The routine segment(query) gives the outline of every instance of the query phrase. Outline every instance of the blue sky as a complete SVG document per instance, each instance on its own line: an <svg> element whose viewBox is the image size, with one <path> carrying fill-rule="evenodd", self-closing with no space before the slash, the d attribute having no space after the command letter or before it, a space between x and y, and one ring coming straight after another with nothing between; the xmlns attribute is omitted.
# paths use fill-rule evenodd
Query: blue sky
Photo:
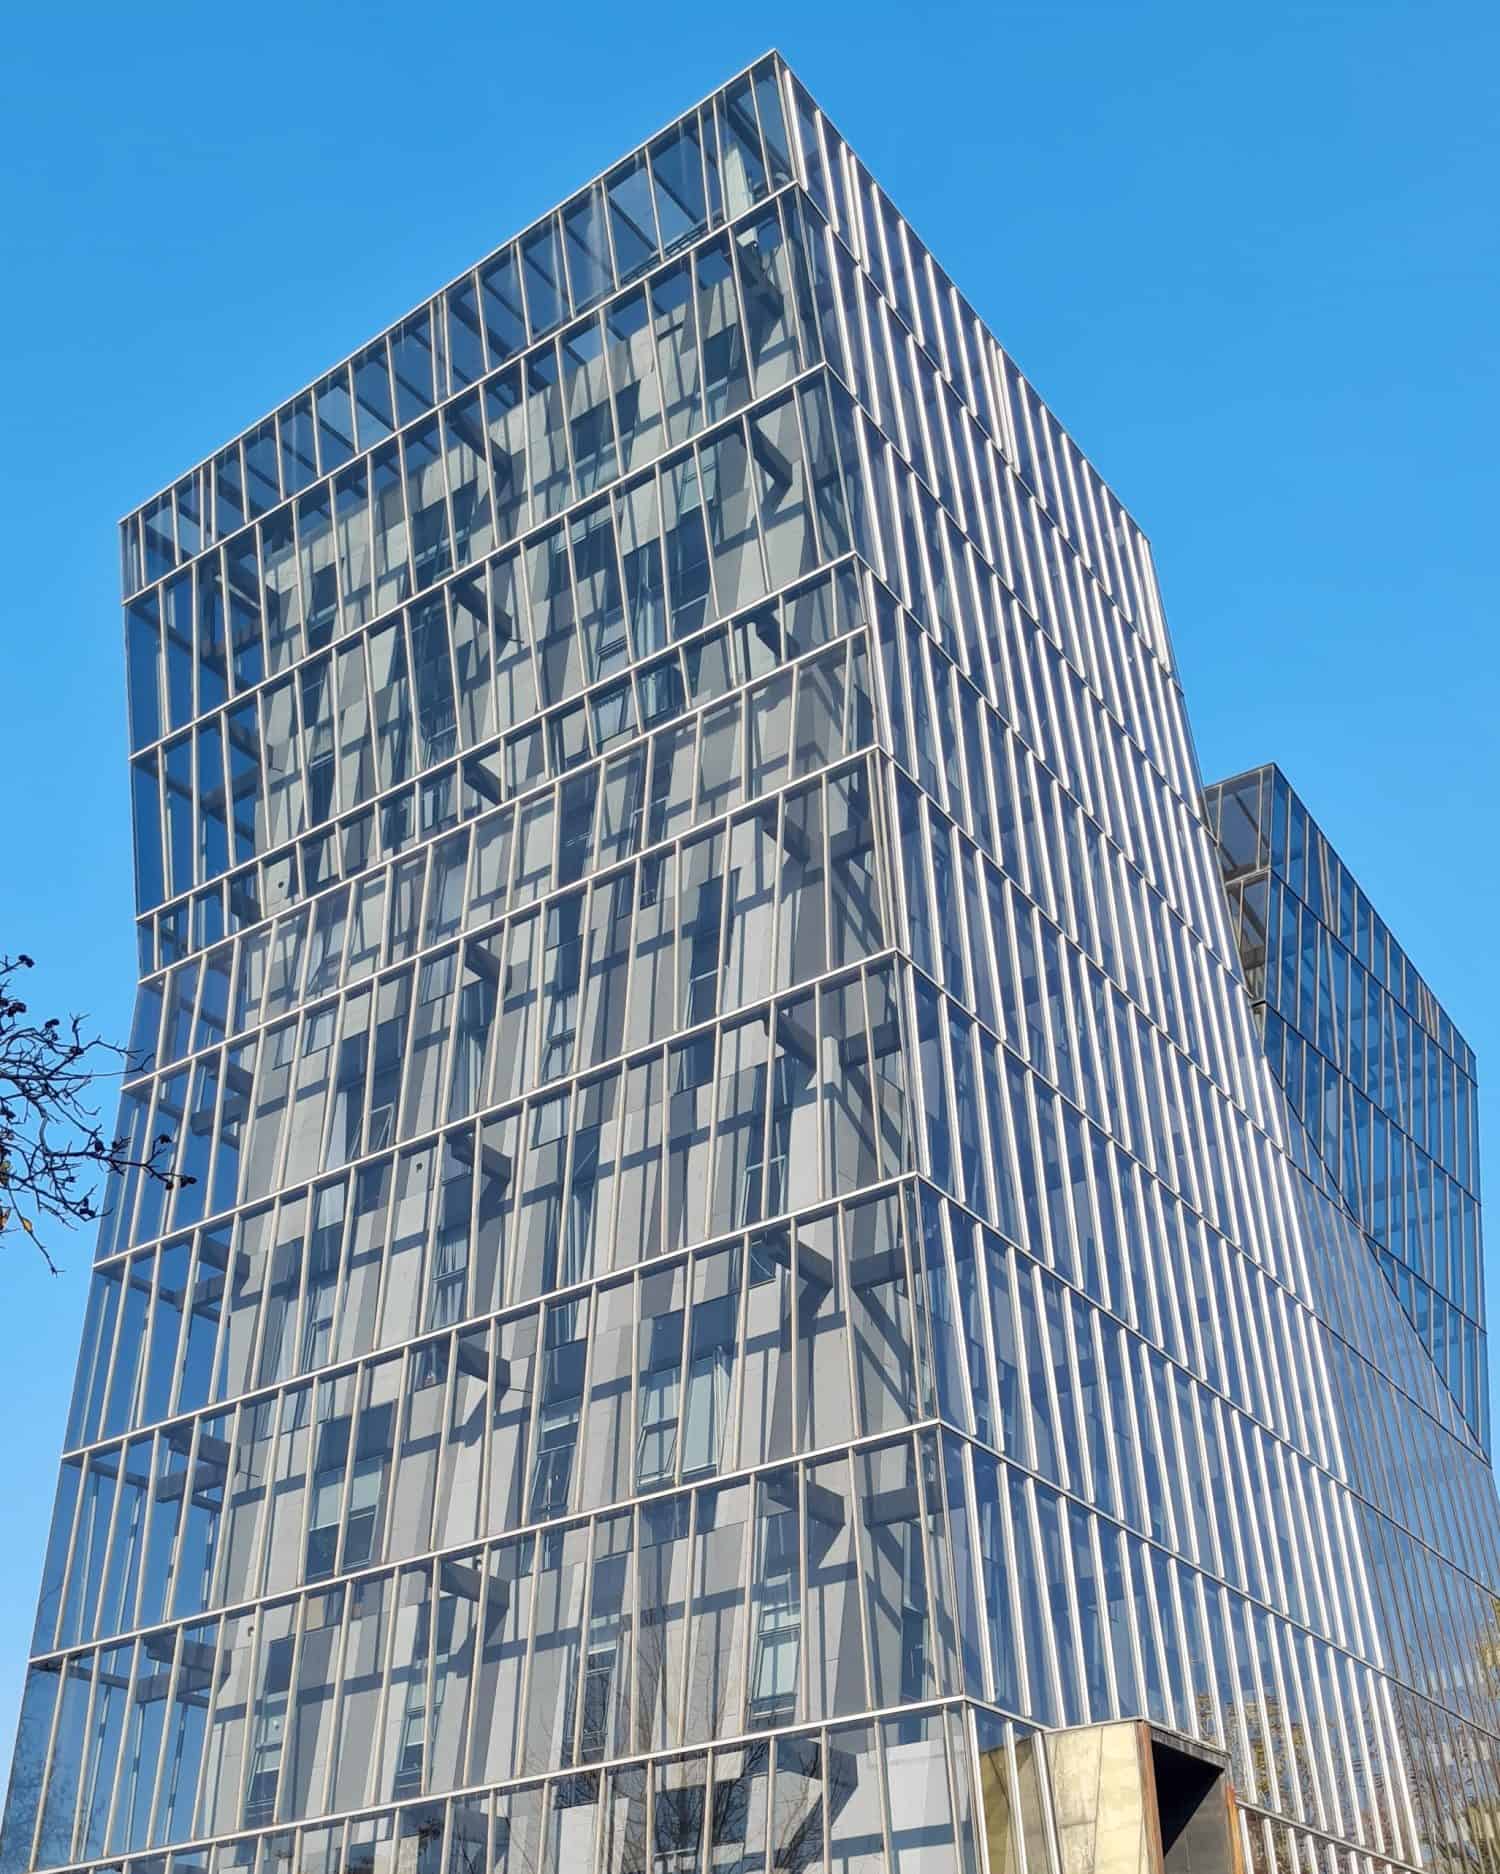
<svg viewBox="0 0 1500 1874"><path fill-rule="evenodd" d="M0 630L0 948L34 953L33 1002L125 1035L134 981L115 520L131 507L773 43L778 45L1152 537L1205 776L1277 758L1487 1064L1500 1059L1500 998L1492 979L1496 901L1496 495L1500 11L1485 3L1206 7L1183 0L956 6L824 5L512 8L438 0L421 9L274 0L232 11L163 0L143 10L86 1L15 14L0 75L0 168L5 194L3 539L6 595ZM0 1549L0 1764L9 1754L91 1245L55 1240L67 1272L55 1281L19 1250L0 1267L0 1460L8 1538Z"/></svg>

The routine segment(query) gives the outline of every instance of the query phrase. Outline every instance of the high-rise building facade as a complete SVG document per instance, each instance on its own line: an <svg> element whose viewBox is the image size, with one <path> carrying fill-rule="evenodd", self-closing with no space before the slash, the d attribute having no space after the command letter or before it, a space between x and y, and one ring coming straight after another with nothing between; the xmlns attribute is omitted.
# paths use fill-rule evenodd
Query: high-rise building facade
<svg viewBox="0 0 1500 1874"><path fill-rule="evenodd" d="M1476 1340L1420 1332L1423 1288L1478 1331L1472 1059L1390 950L1349 949L1423 1033L1394 1110L1322 1016L1275 1012L1350 1093L1354 1132L1427 1154L1428 1238L1344 1182L1280 1042L1268 1059L1239 954L1249 899L1221 791L1206 814L1146 541L804 89L770 56L128 518L122 530L142 988L120 1130L140 1143L168 1134L184 1187L122 1179L101 1230L0 1851L0 1867L142 1874L771 1874L1034 1874L1107 1860L1080 1788L1111 1786L1110 1840L1124 1839L1126 1756L1154 1803L1133 1866L1213 1862L1172 1804L1209 1780L1251 1872L1489 1865L1500 1829L1499 1538ZM1267 833L1262 865L1335 929Z"/></svg>
<svg viewBox="0 0 1500 1874"><path fill-rule="evenodd" d="M1471 1428L1488 1447L1488 1400L1478 1193L1477 1105L1474 1055L1279 770L1270 765L1205 788L1205 810L1219 842L1230 913L1265 1050L1334 1188L1358 1219L1438 1371Z"/></svg>

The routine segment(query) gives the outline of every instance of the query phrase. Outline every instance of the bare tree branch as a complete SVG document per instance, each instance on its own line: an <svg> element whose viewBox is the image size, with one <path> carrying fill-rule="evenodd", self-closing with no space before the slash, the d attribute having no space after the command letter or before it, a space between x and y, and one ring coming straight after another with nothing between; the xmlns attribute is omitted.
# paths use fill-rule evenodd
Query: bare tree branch
<svg viewBox="0 0 1500 1874"><path fill-rule="evenodd" d="M135 1170L173 1190L194 1180L170 1169L172 1136L161 1133L143 1151L124 1136L106 1136L91 1098L100 1083L139 1070L148 1063L133 1061L127 1050L86 1032L84 1016L36 1021L15 989L21 972L35 966L30 955L0 956L0 1242L19 1234L34 1244L53 1274L59 1270L40 1234L49 1222L68 1226L94 1221L101 1215L97 1196L108 1176Z"/></svg>

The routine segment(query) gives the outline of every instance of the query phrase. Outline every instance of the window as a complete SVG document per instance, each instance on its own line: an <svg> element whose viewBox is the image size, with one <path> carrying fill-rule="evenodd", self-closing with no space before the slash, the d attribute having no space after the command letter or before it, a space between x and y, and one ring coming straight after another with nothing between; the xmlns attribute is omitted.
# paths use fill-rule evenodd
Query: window
<svg viewBox="0 0 1500 1874"><path fill-rule="evenodd" d="M675 1469L679 1422L679 1370L675 1358L671 1364L649 1372L642 1380L637 1461L637 1487L644 1488L671 1481Z"/></svg>
<svg viewBox="0 0 1500 1874"><path fill-rule="evenodd" d="M273 1818L285 1730L286 1702L291 1673L293 1640L286 1636L272 1639L265 1649L260 1696L257 1702L250 1747L250 1759L245 1798L245 1821L248 1826L266 1823Z"/></svg>
<svg viewBox="0 0 1500 1874"><path fill-rule="evenodd" d="M425 1710L420 1701L407 1709L402 1720L391 1796L398 1798L419 1793L422 1787L425 1746Z"/></svg>
<svg viewBox="0 0 1500 1874"><path fill-rule="evenodd" d="M452 1325L464 1317L467 1288L467 1215L458 1227L440 1225L434 1248L431 1276L430 1327L436 1328Z"/></svg>
<svg viewBox="0 0 1500 1874"><path fill-rule="evenodd" d="M252 1744L250 1770L245 1802L245 1821L248 1826L272 1821L285 1727L284 1701L279 1701L276 1709L257 1713Z"/></svg>
<svg viewBox="0 0 1500 1874"><path fill-rule="evenodd" d="M719 891L704 891L698 918L687 932L689 983L684 1019L690 1024L712 1018L715 1012L719 966L719 918L716 911L721 898Z"/></svg>
<svg viewBox="0 0 1500 1874"><path fill-rule="evenodd" d="M754 1726L768 1726L791 1718L795 1711L800 1645L800 1608L795 1593L795 1577L785 1574L765 1582L757 1613L754 1667L751 1686L750 1722Z"/></svg>
<svg viewBox="0 0 1500 1874"><path fill-rule="evenodd" d="M683 1444L683 1478L717 1470L729 1403L732 1352L730 1343L696 1354L689 1365ZM730 1312L730 1333L734 1320ZM710 1311L699 1308L699 1315ZM720 1304L710 1304L712 1310Z"/></svg>
<svg viewBox="0 0 1500 1874"><path fill-rule="evenodd" d="M653 1874L694 1874L698 1867L704 1808L704 1788L699 1784L678 1788L657 1788L654 1806L654 1835Z"/></svg>
<svg viewBox="0 0 1500 1874"><path fill-rule="evenodd" d="M756 1727L775 1724L794 1717L798 1700L801 1622L797 1508L777 1508L793 1487L789 1475L763 1483L758 1543L760 1571L754 1587L753 1608L755 1647L749 1687L749 1723Z"/></svg>
<svg viewBox="0 0 1500 1874"><path fill-rule="evenodd" d="M339 1520L350 1431L350 1419L346 1414L324 1421L319 1428L317 1457L313 1475L306 1554L305 1578L311 1582L333 1574L337 1564Z"/></svg>
<svg viewBox="0 0 1500 1874"><path fill-rule="evenodd" d="M929 1686L925 1570L918 1527L910 1523L901 1533L903 1548L901 1626L901 1702L916 1702L928 1695Z"/></svg>
<svg viewBox="0 0 1500 1874"><path fill-rule="evenodd" d="M567 1511L572 1467L578 1428L576 1401L561 1405L544 1407L540 1419L530 1509L531 1520L545 1520Z"/></svg>
<svg viewBox="0 0 1500 1874"><path fill-rule="evenodd" d="M582 1683L581 1718L578 1752L580 1763L596 1762L608 1754L611 1699L618 1647L611 1645L590 1648L585 1658Z"/></svg>
<svg viewBox="0 0 1500 1874"><path fill-rule="evenodd" d="M371 1558L378 1519L387 1451L381 1450L357 1459L350 1483L344 1562L346 1568L358 1566ZM389 1446L392 1408L387 1405L376 1409L385 1426L384 1445ZM361 1426L361 1443L363 1447L367 1434L367 1423Z"/></svg>

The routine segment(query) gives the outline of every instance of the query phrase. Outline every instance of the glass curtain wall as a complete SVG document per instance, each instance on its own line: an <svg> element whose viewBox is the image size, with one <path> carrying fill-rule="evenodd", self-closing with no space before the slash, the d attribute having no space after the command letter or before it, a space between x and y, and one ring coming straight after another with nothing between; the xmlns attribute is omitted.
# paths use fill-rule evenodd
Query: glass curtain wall
<svg viewBox="0 0 1500 1874"><path fill-rule="evenodd" d="M1250 1869L1397 1867L1471 1855L1500 1796L1491 1632L1500 1550L1490 1467L1345 1207L1330 1196L1255 1027L1145 538L791 72L768 57L136 512L122 526L141 985L120 1132L170 1139L182 1189L122 1178L102 1227L42 1584L0 1866L146 1874L607 1871L1023 1874L1046 1792L1037 1728L1143 1715L1230 1753Z"/></svg>

